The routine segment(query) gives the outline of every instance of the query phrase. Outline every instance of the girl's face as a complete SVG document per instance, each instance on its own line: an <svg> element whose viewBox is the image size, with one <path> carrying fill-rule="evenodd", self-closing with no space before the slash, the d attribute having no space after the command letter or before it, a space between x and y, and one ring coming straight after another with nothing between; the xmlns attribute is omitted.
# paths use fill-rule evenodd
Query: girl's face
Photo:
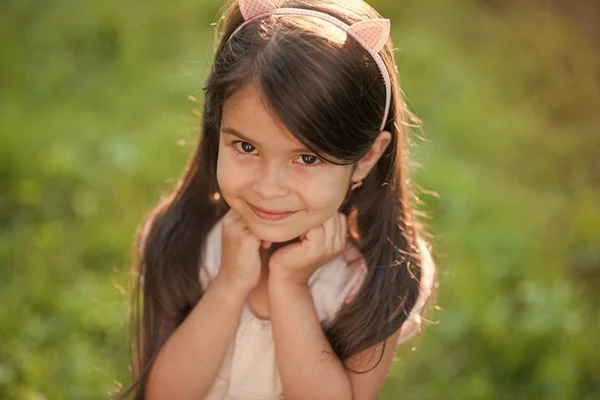
<svg viewBox="0 0 600 400"><path fill-rule="evenodd" d="M284 242L295 238L324 222L338 210L346 195L351 182L354 169L351 165L339 166L322 161L303 145L274 117L251 84L228 99L224 104L221 127L217 168L217 180L224 200L244 219L252 233L259 239L274 242Z"/></svg>

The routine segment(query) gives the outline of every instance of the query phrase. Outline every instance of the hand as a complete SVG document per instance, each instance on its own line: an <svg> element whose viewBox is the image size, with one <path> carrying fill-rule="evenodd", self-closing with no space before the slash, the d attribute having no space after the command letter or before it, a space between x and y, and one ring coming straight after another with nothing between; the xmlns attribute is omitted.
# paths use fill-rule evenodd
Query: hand
<svg viewBox="0 0 600 400"><path fill-rule="evenodd" d="M298 241L280 248L273 253L269 261L269 283L276 281L283 281L301 284L306 284L311 276L317 269L340 253L345 247L347 232L346 215L337 212L322 224L306 232Z"/></svg>
<svg viewBox="0 0 600 400"><path fill-rule="evenodd" d="M218 275L223 279L237 288L248 292L257 285L260 279L261 269L261 261L259 252L262 242L251 233L242 217L231 208L223 218L222 222L223 226L222 235L222 255L221 264ZM267 248L267 243L263 245Z"/></svg>

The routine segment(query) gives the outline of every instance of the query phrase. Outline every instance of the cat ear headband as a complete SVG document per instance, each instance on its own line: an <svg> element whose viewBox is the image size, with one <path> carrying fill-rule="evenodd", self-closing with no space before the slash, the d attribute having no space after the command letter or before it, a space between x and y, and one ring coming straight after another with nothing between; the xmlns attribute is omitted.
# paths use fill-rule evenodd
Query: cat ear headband
<svg viewBox="0 0 600 400"><path fill-rule="evenodd" d="M388 118L391 100L391 83L389 74L382 59L379 54L385 45L390 34L390 21L387 19L372 19L361 21L352 25L349 25L338 19L328 14L314 10L294 8L278 8L269 0L238 0L238 4L245 21L232 33L228 40L238 33L241 29L249 23L259 18L271 15L298 15L314 17L327 21L344 30L347 34L351 36L368 51L378 66L384 80L386 88L386 101L383 120L380 131L383 131Z"/></svg>

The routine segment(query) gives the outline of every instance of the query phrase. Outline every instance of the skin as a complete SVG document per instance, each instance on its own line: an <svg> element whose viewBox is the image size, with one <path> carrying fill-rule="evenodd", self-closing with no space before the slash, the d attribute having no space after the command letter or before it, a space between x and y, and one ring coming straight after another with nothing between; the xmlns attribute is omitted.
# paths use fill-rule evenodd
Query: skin
<svg viewBox="0 0 600 400"><path fill-rule="evenodd" d="M217 169L217 177L222 196L231 208L223 220L223 261L218 276L233 290L251 298L267 299L276 350L276 359L286 399L304 398L373 399L379 394L392 361L398 331L390 337L381 364L369 373L357 375L347 371L332 350L321 328L307 282L314 271L345 249L347 230L345 216L338 211L352 183L363 180L379 159L391 140L390 132L381 132L368 153L355 165L339 166L322 161L302 145L270 111L254 87L247 86L224 103ZM373 347L347 361L353 369L364 370L372 367L368 362L377 349ZM280 221L265 221L252 212L251 205L270 211L294 213Z"/></svg>
<svg viewBox="0 0 600 400"><path fill-rule="evenodd" d="M390 132L382 132L369 153L355 165L338 166L322 161L296 139L271 113L254 87L250 85L234 95L224 103L217 169L217 178L223 198L243 219L254 236L265 242L285 242L299 237L334 216L341 205L352 183L364 179L381 155L391 138ZM263 221L250 209L250 204L269 211L295 211L293 215L281 221Z"/></svg>
<svg viewBox="0 0 600 400"><path fill-rule="evenodd" d="M232 209L223 217L222 250L222 265L204 295L185 320L167 340L152 368L145 396L149 399L202 399L210 392L230 343L234 339L244 305L262 301L269 313L276 353L276 360L286 400L303 399L375 399L380 392L392 361L399 331L389 338L382 360L374 370L364 374L355 374L346 370L329 345L317 315L307 281L314 271L345 248L346 219L338 210L352 181L363 180L379 158L392 137L388 132L382 132L367 155L354 166L329 165L305 166L315 162L310 153L273 117L251 86L226 101L221 127L231 130L221 134L217 172L221 193ZM275 211L295 211L294 215L280 221L263 221L249 209L248 203ZM374 346L346 361L353 370L371 370L371 356L380 352ZM240 154L241 143L235 144L239 140L248 141L243 147L249 154ZM233 128L247 139L242 139L230 133ZM134 364L134 376L138 376L139 368ZM198 368L198 360L204 360L202 368Z"/></svg>

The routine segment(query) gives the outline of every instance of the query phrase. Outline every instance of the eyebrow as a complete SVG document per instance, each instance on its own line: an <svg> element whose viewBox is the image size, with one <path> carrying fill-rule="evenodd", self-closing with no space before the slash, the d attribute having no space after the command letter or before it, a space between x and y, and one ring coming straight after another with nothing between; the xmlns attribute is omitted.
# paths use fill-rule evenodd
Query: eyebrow
<svg viewBox="0 0 600 400"><path fill-rule="evenodd" d="M225 128L221 128L221 133L225 133L233 135L237 137L246 142L260 144L256 142L256 141L249 138L235 129L231 127L223 127ZM314 152L309 149L305 147L298 147L300 148L292 149L291 152L294 153L308 153L313 154Z"/></svg>

